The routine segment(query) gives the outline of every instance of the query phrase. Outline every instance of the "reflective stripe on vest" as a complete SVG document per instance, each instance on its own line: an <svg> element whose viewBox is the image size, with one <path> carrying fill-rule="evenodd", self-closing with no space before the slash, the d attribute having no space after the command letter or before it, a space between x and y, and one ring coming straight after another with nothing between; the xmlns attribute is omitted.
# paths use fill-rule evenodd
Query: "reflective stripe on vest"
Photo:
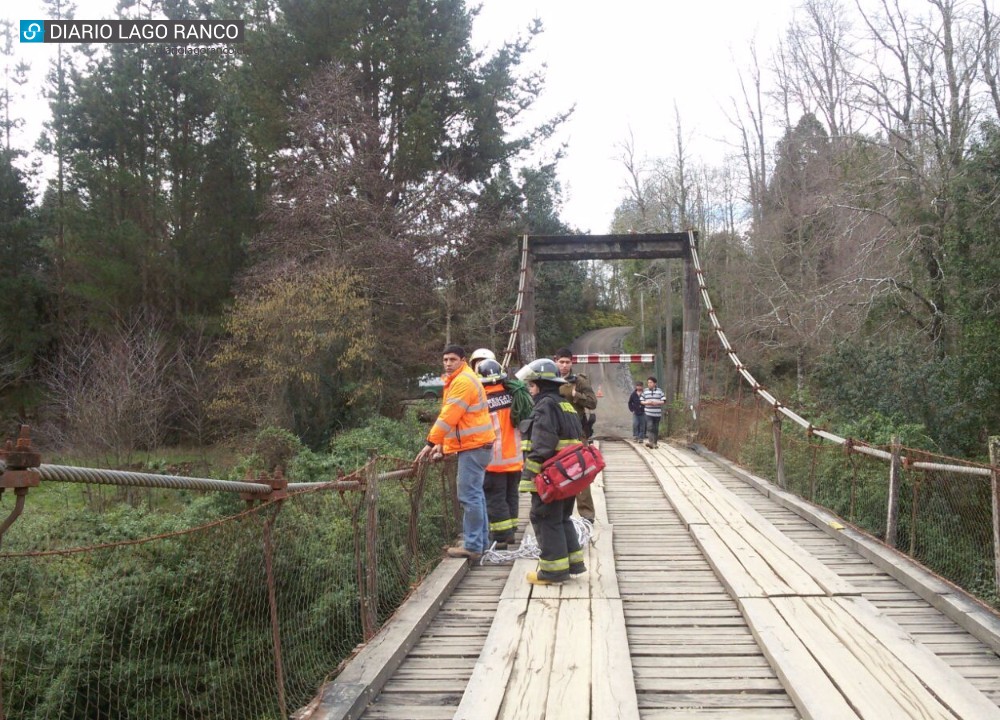
<svg viewBox="0 0 1000 720"><path fill-rule="evenodd" d="M519 430L512 422L511 413L514 398L501 382L496 384L485 386L490 415L496 437L490 462L487 468L487 472L512 472L521 470L523 466L523 457L521 449L521 436Z"/></svg>

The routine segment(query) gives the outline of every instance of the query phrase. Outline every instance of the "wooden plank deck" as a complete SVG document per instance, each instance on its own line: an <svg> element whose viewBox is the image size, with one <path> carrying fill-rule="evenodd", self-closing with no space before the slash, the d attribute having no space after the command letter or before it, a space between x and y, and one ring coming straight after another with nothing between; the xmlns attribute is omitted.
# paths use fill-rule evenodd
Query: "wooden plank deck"
<svg viewBox="0 0 1000 720"><path fill-rule="evenodd" d="M511 567L472 567L403 659L397 650L398 667L362 716L368 718L614 718L618 717L726 719L730 718L1000 718L1000 656L858 553L706 459L663 444L654 452L622 442L604 445L608 466L595 492L599 512L594 544L586 548L589 573L556 587L532 588L523 579L535 561L519 561ZM350 665L341 677L353 678ZM348 717L317 714L302 717Z"/></svg>
<svg viewBox="0 0 1000 720"><path fill-rule="evenodd" d="M831 542L830 529L821 529L822 522L812 522L771 498L733 473L708 460L699 457L694 462L717 477L724 486L748 503L797 544L855 586L866 600L957 671L995 704L1000 705L1000 657L993 648L971 636L957 623L897 579L843 542ZM777 494L781 491L772 486L765 486L763 490ZM994 616L991 623L995 629L1000 623ZM876 550L883 550L876 541L871 540Z"/></svg>
<svg viewBox="0 0 1000 720"><path fill-rule="evenodd" d="M637 452L624 443L608 444L603 448L608 465L604 472L609 518L615 528L615 550L641 717L659 720L686 718L782 720L800 716L752 635L736 603L708 563L681 515L665 497L660 481L670 482L665 472L652 473ZM700 511L679 499L689 519L700 518Z"/></svg>

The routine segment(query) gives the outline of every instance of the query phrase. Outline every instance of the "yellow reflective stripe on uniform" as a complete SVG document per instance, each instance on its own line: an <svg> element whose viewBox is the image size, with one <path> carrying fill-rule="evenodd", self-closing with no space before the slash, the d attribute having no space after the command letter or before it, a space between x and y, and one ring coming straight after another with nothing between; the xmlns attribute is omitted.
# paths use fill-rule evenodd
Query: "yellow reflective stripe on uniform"
<svg viewBox="0 0 1000 720"><path fill-rule="evenodd" d="M581 550L570 552L569 557L569 562L572 564L584 561L584 553L582 549Z"/></svg>
<svg viewBox="0 0 1000 720"><path fill-rule="evenodd" d="M532 441L529 439L524 439L521 443L521 450L524 452L529 452L532 448Z"/></svg>
<svg viewBox="0 0 1000 720"><path fill-rule="evenodd" d="M537 474L541 471L541 463L526 458L525 463L525 468L530 472Z"/></svg>
<svg viewBox="0 0 1000 720"><path fill-rule="evenodd" d="M517 519L510 519L489 523L489 529L494 532L497 532L516 529L517 525Z"/></svg>
<svg viewBox="0 0 1000 720"><path fill-rule="evenodd" d="M576 445L583 445L580 441L576 439L565 439L559 441L556 446L557 450Z"/></svg>
<svg viewBox="0 0 1000 720"><path fill-rule="evenodd" d="M577 414L576 410L572 404L564 401L559 403L561 409L565 411L573 414Z"/></svg>
<svg viewBox="0 0 1000 720"><path fill-rule="evenodd" d="M538 564L539 570L550 572L559 572L568 571L570 563L568 556L555 560L547 560L539 559Z"/></svg>
<svg viewBox="0 0 1000 720"><path fill-rule="evenodd" d="M524 493L533 492L537 492L537 489L535 485L533 480L522 479L519 484L518 491Z"/></svg>

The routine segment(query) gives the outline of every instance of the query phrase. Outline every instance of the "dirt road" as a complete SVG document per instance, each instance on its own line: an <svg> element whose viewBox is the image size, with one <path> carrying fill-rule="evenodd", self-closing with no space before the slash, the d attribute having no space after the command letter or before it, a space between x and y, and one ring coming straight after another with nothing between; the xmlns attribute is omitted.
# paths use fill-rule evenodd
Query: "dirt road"
<svg viewBox="0 0 1000 720"><path fill-rule="evenodd" d="M633 380L629 374L629 366L617 364L574 364L574 372L585 373L591 381L595 390L601 390L604 396L598 398L597 419L594 432L595 436L622 437L630 438L632 425L631 415L627 407L628 397L633 387ZM613 327L591 331L577 338L571 346L574 354L599 353L623 353L623 339L633 329L629 327Z"/></svg>

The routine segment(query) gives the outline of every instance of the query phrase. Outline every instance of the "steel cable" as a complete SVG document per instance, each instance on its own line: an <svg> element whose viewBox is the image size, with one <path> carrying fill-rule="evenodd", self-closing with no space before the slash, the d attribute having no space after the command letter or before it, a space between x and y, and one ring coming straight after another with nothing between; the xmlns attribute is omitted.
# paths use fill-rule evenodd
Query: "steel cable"
<svg viewBox="0 0 1000 720"><path fill-rule="evenodd" d="M257 483L199 478L115 470L82 468L78 467L44 464L35 470L43 481L52 481L172 489L200 490L249 493L261 495L271 494L272 490L270 486Z"/></svg>
<svg viewBox="0 0 1000 720"><path fill-rule="evenodd" d="M698 280L700 293L714 330L733 364L757 395L766 401L775 411L780 413L816 436L840 445L848 445L847 439L815 427L808 421L782 404L774 396L761 386L740 360L725 334L719 321L708 292L694 240L694 232L688 230L688 241L691 258ZM990 468L917 462L913 462L912 467L953 471L966 474L990 477L992 472ZM886 460L892 459L890 453L863 445L851 443L850 451L871 455Z"/></svg>

